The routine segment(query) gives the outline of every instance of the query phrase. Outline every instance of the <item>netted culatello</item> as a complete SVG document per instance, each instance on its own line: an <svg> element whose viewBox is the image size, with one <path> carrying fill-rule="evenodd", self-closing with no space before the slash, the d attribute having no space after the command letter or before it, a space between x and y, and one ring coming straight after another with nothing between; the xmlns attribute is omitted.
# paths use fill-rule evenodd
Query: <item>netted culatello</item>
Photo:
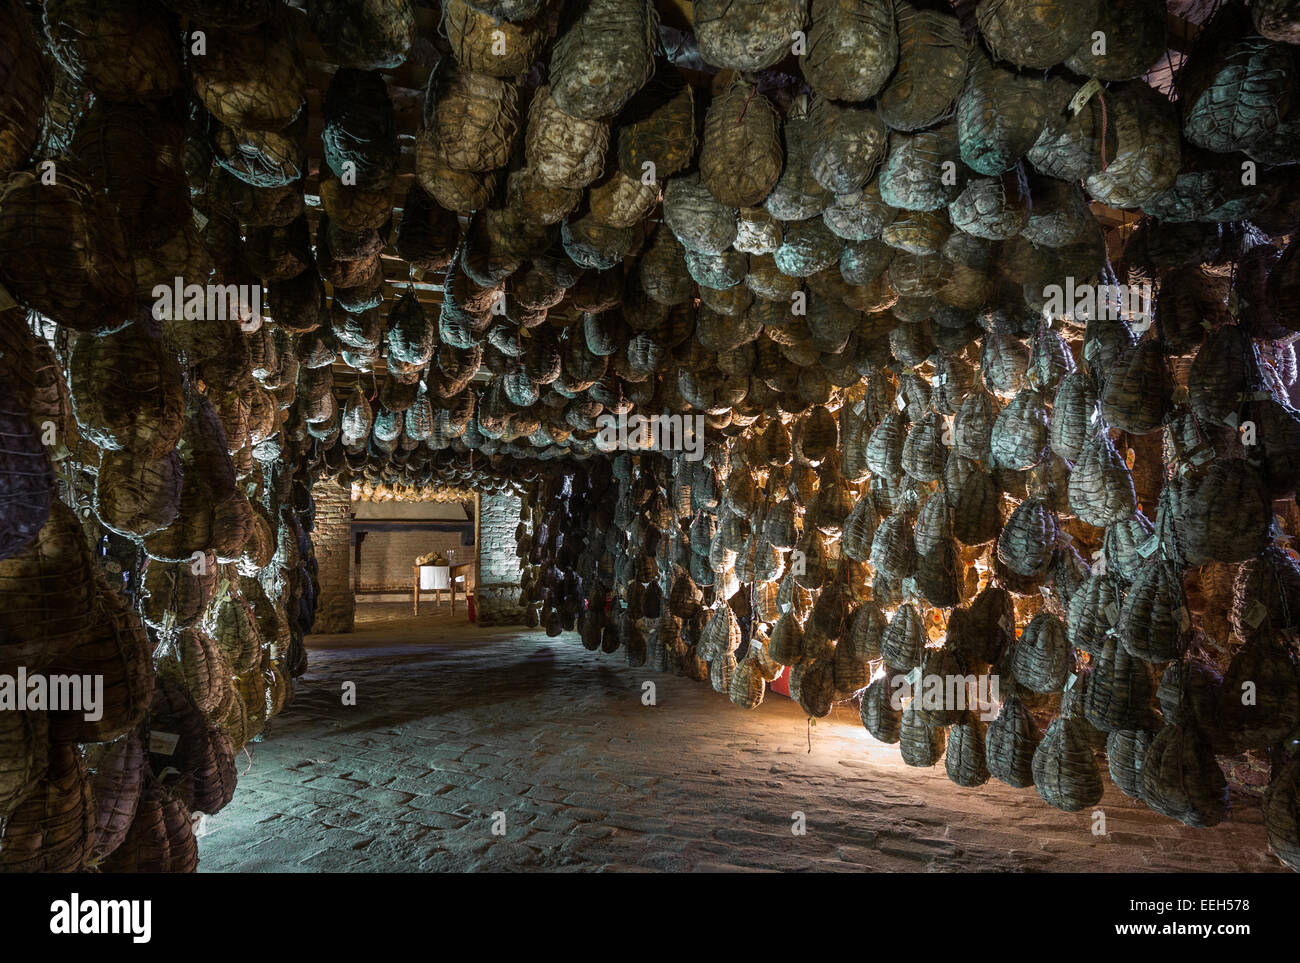
<svg viewBox="0 0 1300 963"><path fill-rule="evenodd" d="M40 431L29 414L14 372L9 371L6 365L0 368L5 377L0 389L0 559L8 557L30 542L46 523L50 513L54 477ZM16 329L15 334L21 337L26 333Z"/></svg>
<svg viewBox="0 0 1300 963"><path fill-rule="evenodd" d="M0 178L24 165L37 141L42 120L45 96L42 83L39 39L31 21L16 0L11 0L0 6L0 34L5 37L3 58L0 70L0 141Z"/></svg>
<svg viewBox="0 0 1300 963"><path fill-rule="evenodd" d="M1254 34L1244 9L1228 4L1212 18L1179 80L1182 103L1186 103L1183 114L1183 135L1193 144L1219 153L1247 149L1271 135L1281 122L1293 97L1293 83L1297 66L1292 53L1286 46L1268 41Z"/></svg>
<svg viewBox="0 0 1300 963"><path fill-rule="evenodd" d="M361 188L373 188L388 184L394 174L398 155L395 117L383 78L377 73L341 69L333 75L322 106L325 117L322 139L325 160L335 175Z"/></svg>
<svg viewBox="0 0 1300 963"><path fill-rule="evenodd" d="M170 96L182 87L184 74L168 13L161 5L83 0L52 0L42 5L44 30L55 61L73 77L100 98L117 101L155 101Z"/></svg>
<svg viewBox="0 0 1300 963"><path fill-rule="evenodd" d="M518 87L509 81L465 70L450 61L442 61L430 77L425 106L425 129L439 155L452 170L479 173L490 171L505 164L508 159L518 124Z"/></svg>
<svg viewBox="0 0 1300 963"><path fill-rule="evenodd" d="M1064 711L1052 722L1035 751L1032 764L1035 787L1039 794L1049 805L1067 812L1077 812L1100 802L1104 788L1095 756L1086 734L1087 723L1080 719L1067 718Z"/></svg>
<svg viewBox="0 0 1300 963"><path fill-rule="evenodd" d="M278 16L255 31L210 32L205 55L188 60L195 92L205 107L222 123L238 130L278 131L283 129L300 113L306 94L305 66L301 52L292 38L287 18Z"/></svg>
<svg viewBox="0 0 1300 963"><path fill-rule="evenodd" d="M1101 4L1096 0L981 0L976 10L976 17L983 40L999 59L1006 60L1020 67L1044 69L1062 62L1085 42L1097 21Z"/></svg>
<svg viewBox="0 0 1300 963"><path fill-rule="evenodd" d="M1042 79L1023 75L993 64L987 56L978 52L973 55L966 86L958 102L956 120L962 161L979 174L994 176L1011 169L1033 146L1045 124L1047 105L1046 93Z"/></svg>
<svg viewBox="0 0 1300 963"><path fill-rule="evenodd" d="M308 17L311 28L332 60L345 67L375 70L393 68L403 63L415 39L416 27L414 5L408 0L314 0L308 6Z"/></svg>
<svg viewBox="0 0 1300 963"><path fill-rule="evenodd" d="M841 107L829 102L819 102L813 106L809 119L822 132L809 160L813 175L825 189L837 195L850 193L863 189L876 172L885 154L888 135L887 130L875 111L857 108Z"/></svg>
<svg viewBox="0 0 1300 963"><path fill-rule="evenodd" d="M530 16L519 19L498 17L464 0L449 0L443 6L445 27L453 55L460 64L471 70L504 78L515 78L525 74L542 52L548 39L547 24L543 16Z"/></svg>
<svg viewBox="0 0 1300 963"><path fill-rule="evenodd" d="M654 49L658 31L658 16L653 5L639 0L593 0L589 3L567 7L551 55L549 74L552 95L561 109L572 116L588 120L613 117L648 80L654 69Z"/></svg>
<svg viewBox="0 0 1300 963"><path fill-rule="evenodd" d="M95 813L89 778L81 752L75 744L51 746L44 776L6 819L4 848L0 853L0 869L9 872L75 872L81 868L93 842Z"/></svg>
<svg viewBox="0 0 1300 963"><path fill-rule="evenodd" d="M767 197L780 176L783 164L780 134L780 118L770 101L749 83L739 79L714 99L706 112L699 164L701 182L721 204L734 208L758 205Z"/></svg>
<svg viewBox="0 0 1300 963"><path fill-rule="evenodd" d="M699 0L694 6L694 27L701 54L708 63L741 71L759 71L775 65L792 51L793 34L804 26L808 11L808 0Z"/></svg>
<svg viewBox="0 0 1300 963"><path fill-rule="evenodd" d="M956 17L936 10L918 10L905 3L895 7L899 40L898 65L891 79L878 98L878 109L886 124L895 130L916 132L950 116L965 83L970 47Z"/></svg>
<svg viewBox="0 0 1300 963"><path fill-rule="evenodd" d="M106 332L122 326L131 316L135 279L122 228L114 211L92 187L89 179L68 162L61 163L55 183L46 185L31 171L16 172L0 186L0 281L15 300L76 331Z"/></svg>
<svg viewBox="0 0 1300 963"><path fill-rule="evenodd" d="M811 0L810 9L812 22L806 34L806 51L800 55L800 69L807 81L820 96L833 100L860 102L875 96L882 88L896 65L898 56L898 36L893 4L887 0Z"/></svg>
<svg viewBox="0 0 1300 963"><path fill-rule="evenodd" d="M143 316L114 334L79 339L73 350L70 372L74 410L82 434L106 450L124 450L147 460L160 458L175 447L183 426L184 401L182 393L181 372L175 355L164 348L155 323Z"/></svg>

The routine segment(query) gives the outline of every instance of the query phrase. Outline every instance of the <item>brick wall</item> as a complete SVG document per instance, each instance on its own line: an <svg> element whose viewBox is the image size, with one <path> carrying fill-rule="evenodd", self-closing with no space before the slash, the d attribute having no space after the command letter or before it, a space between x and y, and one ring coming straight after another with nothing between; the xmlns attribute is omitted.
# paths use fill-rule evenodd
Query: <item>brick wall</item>
<svg viewBox="0 0 1300 963"><path fill-rule="evenodd" d="M321 481L313 489L316 512L315 528L312 535L317 560L320 591L315 619L312 631L316 633L338 633L353 631L355 603L351 588L351 548L349 542L351 502L349 489L340 486L337 482Z"/></svg>
<svg viewBox="0 0 1300 963"><path fill-rule="evenodd" d="M515 531L519 521L520 501L514 494L493 493L482 495L480 528L481 550L480 566L481 582L477 591L478 618L481 625L522 624L522 610L518 603L521 567L516 551Z"/></svg>
<svg viewBox="0 0 1300 963"><path fill-rule="evenodd" d="M369 531L362 544L360 574L362 589L396 587L408 592L411 587L413 562L418 556L438 551L446 557L448 550L455 551L454 559L457 563L474 561L474 547L462 545L461 533L428 531L402 532Z"/></svg>

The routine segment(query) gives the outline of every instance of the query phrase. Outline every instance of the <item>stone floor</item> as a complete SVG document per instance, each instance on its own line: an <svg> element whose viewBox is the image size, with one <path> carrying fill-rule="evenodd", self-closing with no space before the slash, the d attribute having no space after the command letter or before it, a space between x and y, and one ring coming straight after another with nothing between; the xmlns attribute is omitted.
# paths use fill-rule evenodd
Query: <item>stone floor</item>
<svg viewBox="0 0 1300 963"><path fill-rule="evenodd" d="M446 615L411 617L405 605L360 605L355 634L312 637L310 672L298 682L296 702L240 760L242 776L233 804L200 826L200 871L687 870L794 870L1269 871L1283 868L1268 852L1256 802L1239 798L1232 822L1198 831L1155 815L1106 783L1107 836L1091 835L1091 813L1067 814L1049 808L1034 792L992 783L978 790L959 789L941 771L907 769L896 751L869 738L849 705L811 727L795 703L772 693L757 710L746 713L701 683L623 665L622 657L588 653L572 634L549 640L541 632L480 628ZM641 701L645 681L655 683L655 706ZM347 682L356 683L356 705L342 704ZM802 813L807 832L795 835L796 813Z"/></svg>

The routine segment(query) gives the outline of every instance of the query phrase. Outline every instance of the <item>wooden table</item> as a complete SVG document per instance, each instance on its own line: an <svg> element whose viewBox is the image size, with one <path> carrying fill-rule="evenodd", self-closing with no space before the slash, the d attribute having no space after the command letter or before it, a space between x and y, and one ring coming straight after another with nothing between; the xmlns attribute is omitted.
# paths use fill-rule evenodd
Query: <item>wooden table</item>
<svg viewBox="0 0 1300 963"><path fill-rule="evenodd" d="M468 579L467 572L473 565L467 562L448 565L449 571L448 575L450 599L450 613L455 615L455 606L457 577L463 575ZM413 604L414 614L418 616L420 608L420 566L413 566ZM434 589L435 595L435 605L440 604L441 600L441 589ZM468 595L468 581L465 588Z"/></svg>

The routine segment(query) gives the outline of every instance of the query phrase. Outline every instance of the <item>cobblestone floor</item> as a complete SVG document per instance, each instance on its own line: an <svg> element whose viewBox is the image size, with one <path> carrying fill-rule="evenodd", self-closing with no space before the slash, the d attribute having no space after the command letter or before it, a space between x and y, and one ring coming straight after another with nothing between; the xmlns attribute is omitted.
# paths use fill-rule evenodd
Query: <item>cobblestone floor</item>
<svg viewBox="0 0 1300 963"><path fill-rule="evenodd" d="M912 770L865 733L852 707L841 707L810 730L797 704L772 693L757 710L746 713L701 683L624 666L621 658L584 651L573 634L550 640L537 631L480 628L442 615L412 619L405 605L362 605L354 635L312 637L310 672L298 682L296 701L239 763L246 771L232 805L202 825L200 871L680 870L792 870L1269 871L1283 868L1268 852L1257 804L1242 797L1230 823L1197 831L1153 814L1109 785L1103 803L1109 834L1092 836L1089 815L1051 810L1034 792L993 784L967 791L949 782L942 770ZM655 682L657 706L642 705L642 682ZM345 682L356 683L356 706L341 704ZM806 835L792 833L795 812L805 814Z"/></svg>

